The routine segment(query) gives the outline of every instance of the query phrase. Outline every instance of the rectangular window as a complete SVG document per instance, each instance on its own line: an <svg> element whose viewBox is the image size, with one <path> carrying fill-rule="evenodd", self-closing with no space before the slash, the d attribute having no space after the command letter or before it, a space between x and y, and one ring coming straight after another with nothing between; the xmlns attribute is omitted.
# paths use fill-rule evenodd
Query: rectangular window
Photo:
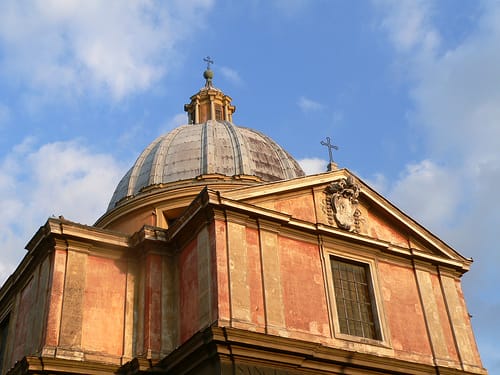
<svg viewBox="0 0 500 375"><path fill-rule="evenodd" d="M223 115L222 106L218 105L216 105L215 108L215 114L216 120L223 120Z"/></svg>
<svg viewBox="0 0 500 375"><path fill-rule="evenodd" d="M331 257L331 264L337 313L340 331L343 334L371 339L380 340L381 336L378 324L376 309L371 282L370 272L368 264L353 261L334 257Z"/></svg>

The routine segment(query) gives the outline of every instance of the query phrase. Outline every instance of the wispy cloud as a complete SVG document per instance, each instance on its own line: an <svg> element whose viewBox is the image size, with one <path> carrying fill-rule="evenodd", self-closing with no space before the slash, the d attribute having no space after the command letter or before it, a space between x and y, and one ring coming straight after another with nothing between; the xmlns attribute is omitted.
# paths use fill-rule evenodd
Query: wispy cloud
<svg viewBox="0 0 500 375"><path fill-rule="evenodd" d="M305 112L317 111L322 109L323 105L320 103L316 101L310 99L304 96L302 96L298 99L297 104L302 111Z"/></svg>
<svg viewBox="0 0 500 375"><path fill-rule="evenodd" d="M0 266L0 285L4 281L24 254L24 247L36 230L49 216L62 214L74 221L91 224L104 212L113 191L124 170L112 157L106 154L94 154L79 141L57 142L36 146L35 140L28 138L12 149L0 162L0 210L2 214L0 218L0 247L2 251L2 262Z"/></svg>
<svg viewBox="0 0 500 375"><path fill-rule="evenodd" d="M116 100L147 89L167 73L179 54L177 44L197 29L192 25L201 25L200 21L212 5L212 1L204 0L183 2L177 1L169 2L168 8L161 2L140 1L128 2L112 0L104 2L89 0L61 1L24 1L6 0L0 4L0 43L9 49L9 54L4 56L1 62L4 73L15 77L36 93L42 92L79 94L89 91L101 93Z"/></svg>
<svg viewBox="0 0 500 375"><path fill-rule="evenodd" d="M183 113L179 113L171 117L171 118L166 121L164 125L160 127L159 132L160 135L173 129L181 125L184 125L188 123L188 120L187 115L184 111Z"/></svg>
<svg viewBox="0 0 500 375"><path fill-rule="evenodd" d="M277 10L279 10L281 14L291 17L299 16L310 3L306 0L272 0L272 3Z"/></svg>
<svg viewBox="0 0 500 375"><path fill-rule="evenodd" d="M223 66L220 69L221 74L229 81L233 83L233 84L240 85L244 82L243 81L239 74L236 70Z"/></svg>
<svg viewBox="0 0 500 375"><path fill-rule="evenodd" d="M408 165L398 181L394 185L390 194L393 200L401 203L403 209L411 213L429 227L442 229L449 220L454 219L463 197L460 191L460 181L455 175L455 171L444 168L437 165L431 160L424 160L416 164L412 164Z"/></svg>
<svg viewBox="0 0 500 375"><path fill-rule="evenodd" d="M457 45L447 48L432 20L431 1L375 1L385 11L382 23L395 49L408 62L410 78L413 86L409 94L415 106L410 120L426 137L427 155L419 162L409 165L399 178L389 189L389 195L394 201L432 229L445 235L445 239L466 256L473 256L476 261L464 285L471 313L476 317L474 321L481 352L486 349L488 354L486 365L491 373L500 372L500 355L488 349L495 347L500 330L490 312L497 310L500 305L500 295L495 288L500 281L496 265L500 260L499 252L493 250L497 243L500 201L490 198L496 195L496 186L500 185L500 69L500 6L498 2L486 1L482 3L482 13L476 21L476 28Z"/></svg>
<svg viewBox="0 0 500 375"><path fill-rule="evenodd" d="M434 27L431 20L433 9L433 2L428 0L416 1L384 0L375 0L374 3L385 12L381 25L387 31L388 35L394 46L399 52L426 53L434 51L440 44L440 37L439 33Z"/></svg>

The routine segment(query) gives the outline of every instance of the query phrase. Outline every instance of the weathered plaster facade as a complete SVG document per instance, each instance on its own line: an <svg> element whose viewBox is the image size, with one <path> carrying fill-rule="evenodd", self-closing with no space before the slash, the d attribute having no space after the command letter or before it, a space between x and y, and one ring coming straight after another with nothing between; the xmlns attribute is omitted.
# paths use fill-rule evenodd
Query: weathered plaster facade
<svg viewBox="0 0 500 375"><path fill-rule="evenodd" d="M484 374L459 280L469 268L472 260L466 259L387 201L346 169L267 183L254 176L203 175L189 180L154 185L120 201L91 227L60 219L50 218L28 243L26 257L0 290L0 374L54 374L58 373L105 374L173 373L186 374ZM338 294L332 263L333 259L360 266L366 273L375 337L346 333L341 322ZM210 112L204 100L227 100L226 96L197 95L188 108L194 121ZM228 103L222 102L229 114L235 111Z"/></svg>

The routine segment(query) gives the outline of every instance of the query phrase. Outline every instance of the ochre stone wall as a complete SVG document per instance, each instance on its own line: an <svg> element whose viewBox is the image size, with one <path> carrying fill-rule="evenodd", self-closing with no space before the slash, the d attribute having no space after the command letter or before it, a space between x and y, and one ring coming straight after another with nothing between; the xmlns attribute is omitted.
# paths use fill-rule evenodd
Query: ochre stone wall
<svg viewBox="0 0 500 375"><path fill-rule="evenodd" d="M371 210L361 208L363 221L361 226L362 228L361 233L366 234L371 238L383 240L402 247L408 247L409 239L405 237L409 234L402 232L401 228L397 228L386 219L380 217L380 213L374 212Z"/></svg>
<svg viewBox="0 0 500 375"><path fill-rule="evenodd" d="M179 291L179 312L177 316L173 317L179 324L179 341L175 342L176 346L184 342L197 332L209 326L216 320L217 312L217 277L215 274L217 265L217 261L215 253L215 227L213 223L204 227L185 245L179 251L178 260L175 265L178 267L179 277L178 285Z"/></svg>
<svg viewBox="0 0 500 375"><path fill-rule="evenodd" d="M319 223L333 226L337 226L333 216L332 210L328 207L329 204L326 199L325 191L326 185L308 189L304 189L295 193L271 195L264 198L257 198L247 199L248 203L261 207L273 210L290 215L294 218L313 223ZM389 242L399 246L407 247L409 242L407 235L402 229L391 222L388 216L384 218L381 212L360 199L358 208L361 213L359 233L366 235L372 238Z"/></svg>
<svg viewBox="0 0 500 375"><path fill-rule="evenodd" d="M24 274L26 282L14 299L14 304L10 314L11 318L10 343L5 358L5 368L9 368L25 356L36 355L69 359L102 361L112 363L119 363L124 355L125 312L127 277L127 262L114 256L95 255L90 252L90 245L68 240L56 240L53 248L45 249L46 257L37 263L31 274Z"/></svg>
<svg viewBox="0 0 500 375"><path fill-rule="evenodd" d="M264 333L265 321L264 297L262 288L257 286L262 285L262 274L260 266L259 235L257 228L249 228L247 227L245 231L245 238L247 246L246 262L247 272L247 280L249 287L249 302L252 307L250 311L250 321L256 327L256 331Z"/></svg>
<svg viewBox="0 0 500 375"><path fill-rule="evenodd" d="M161 359L199 332L214 324L311 342L359 353L371 354L430 365L477 370L481 365L460 283L460 272L440 260L437 251L428 258L415 258L411 252L416 241L388 215L384 215L365 202L360 207L363 221L361 233L340 231L332 222L322 200L323 187L283 195L262 201L253 198L253 204L291 215L295 221L286 216L252 209L250 205L205 207L169 232L150 227L132 238L140 244L131 246L127 237L64 224L69 234L56 237L54 246L18 289L10 319L16 337L6 353L11 365L25 355L42 353L41 356L121 364L135 357ZM369 265L380 320L381 340L364 339L340 334L337 323L329 256L345 257ZM145 212L127 225L117 223L121 230L128 231L150 219L151 211Z"/></svg>
<svg viewBox="0 0 500 375"><path fill-rule="evenodd" d="M13 347L13 358L21 358L28 349L26 346L30 343L28 336L30 332L30 327L32 319L32 304L35 300L35 295L34 290L35 286L35 282L32 277L22 290L18 298L15 321L15 339Z"/></svg>
<svg viewBox="0 0 500 375"><path fill-rule="evenodd" d="M144 281L145 287L143 292L144 294L144 342L143 353L152 352L156 357L159 353L161 348L161 304L162 272L162 256L158 254L148 253L145 258L145 266Z"/></svg>
<svg viewBox="0 0 500 375"><path fill-rule="evenodd" d="M52 277L52 281L49 292L49 300L46 333L44 346L51 348L57 347L59 342L59 337L61 318L61 312L63 300L65 279L67 251L61 248L61 244L56 244L53 254Z"/></svg>
<svg viewBox="0 0 500 375"><path fill-rule="evenodd" d="M12 301L12 309L9 316L9 335L12 339L5 349L3 365L5 369L10 368L16 361L27 353L31 353L39 351L42 345L45 314L47 301L47 295L50 267L50 257L46 256L33 270L31 274L27 275L20 290L14 297Z"/></svg>
<svg viewBox="0 0 500 375"><path fill-rule="evenodd" d="M278 241L280 264L280 275L282 282L285 323L287 329L295 330L321 336L330 337L330 331L327 308L326 291L324 287L323 272L321 265L320 253L317 245L280 236Z"/></svg>
<svg viewBox="0 0 500 375"><path fill-rule="evenodd" d="M199 294L198 281L198 273L197 242L195 238L189 245L185 247L180 254L179 259L180 281L179 280L180 294L180 336L181 342L185 341L197 331L199 327L199 311L200 313L198 294Z"/></svg>
<svg viewBox="0 0 500 375"><path fill-rule="evenodd" d="M316 215L314 207L313 195L309 193L307 194L302 193L294 196L280 198L276 199L274 205L274 209L277 211L289 214L298 219L310 222L316 222Z"/></svg>
<svg viewBox="0 0 500 375"><path fill-rule="evenodd" d="M390 336L393 348L397 352L397 356L419 361L423 360L427 361L432 357L432 353L426 329L425 321L416 282L414 273L411 267L407 267L383 262L379 262L378 267L386 320L389 326Z"/></svg>
<svg viewBox="0 0 500 375"><path fill-rule="evenodd" d="M438 274L432 273L428 273L431 283L432 293L429 298L434 299L436 313L433 314L432 318L437 319L436 323L433 327L435 331L439 334L442 340L439 345L436 346L436 355L441 358L448 359L455 361L459 361L459 359L454 340L452 330L450 324L442 291ZM440 326L439 332L435 326Z"/></svg>
<svg viewBox="0 0 500 375"><path fill-rule="evenodd" d="M132 234L140 230L144 225L148 225L153 226L157 225L157 219L151 207L147 207L140 210L136 210L129 214L123 216L118 219L113 221L106 229L116 231L123 233Z"/></svg>
<svg viewBox="0 0 500 375"><path fill-rule="evenodd" d="M82 347L87 351L99 353L106 353L118 357L123 354L123 336L126 281L126 261L112 260L89 255L87 262L87 268L86 283L82 306Z"/></svg>
<svg viewBox="0 0 500 375"><path fill-rule="evenodd" d="M216 247L215 253L216 265L214 274L216 281L217 289L216 287L217 315L217 319L224 324L228 323L231 319L230 302L229 279L228 264L229 266L227 251L226 228L225 222L217 219L214 223Z"/></svg>
<svg viewBox="0 0 500 375"><path fill-rule="evenodd" d="M481 364L466 311L457 276L450 277L439 274L437 268L429 264L415 264L411 260L388 256L375 249L345 242L341 245L334 241L326 245L312 235L289 232L279 224L258 219L254 220L242 215L226 213L226 217L215 221L217 292L219 326L228 326L320 343L329 346L386 356L413 362L457 368L468 365L472 369L481 369ZM383 339L379 344L339 334L335 331L332 288L328 269L330 251L359 259L365 258L369 264L373 278ZM387 237L402 242L383 219L375 222L380 228L380 233L387 233Z"/></svg>

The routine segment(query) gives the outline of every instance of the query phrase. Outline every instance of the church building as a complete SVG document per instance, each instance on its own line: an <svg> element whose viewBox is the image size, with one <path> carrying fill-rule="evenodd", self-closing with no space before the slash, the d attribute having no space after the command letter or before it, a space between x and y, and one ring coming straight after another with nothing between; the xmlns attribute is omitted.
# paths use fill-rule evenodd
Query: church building
<svg viewBox="0 0 500 375"><path fill-rule="evenodd" d="M49 218L28 243L25 257L0 290L0 374L179 374L205 375L444 374L488 374L482 366L461 287L461 278L472 262L413 220L347 169L340 169L331 161L326 173L306 176L294 158L264 133L232 123L235 108L230 97L213 85L210 65L204 73L205 85L186 103L187 123L159 137L148 146L118 184L105 213L92 225L85 225L62 218Z"/></svg>

